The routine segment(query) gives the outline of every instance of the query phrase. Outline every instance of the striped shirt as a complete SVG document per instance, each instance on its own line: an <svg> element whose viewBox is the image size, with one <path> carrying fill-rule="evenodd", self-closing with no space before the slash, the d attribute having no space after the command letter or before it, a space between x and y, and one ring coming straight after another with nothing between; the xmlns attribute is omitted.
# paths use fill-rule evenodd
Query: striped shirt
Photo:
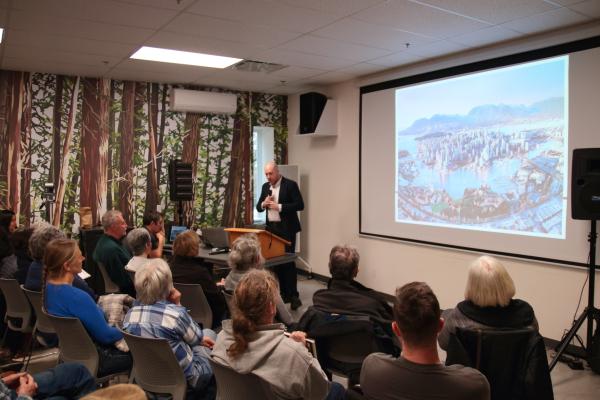
<svg viewBox="0 0 600 400"><path fill-rule="evenodd" d="M136 301L125 317L123 325L124 330L134 335L151 338L159 338L166 339L171 347L183 371L190 386L195 387L202 387L208 384L212 376L212 370L206 357L200 348L203 337L202 329L192 320L185 307L165 301L160 301L151 305L142 305Z"/></svg>

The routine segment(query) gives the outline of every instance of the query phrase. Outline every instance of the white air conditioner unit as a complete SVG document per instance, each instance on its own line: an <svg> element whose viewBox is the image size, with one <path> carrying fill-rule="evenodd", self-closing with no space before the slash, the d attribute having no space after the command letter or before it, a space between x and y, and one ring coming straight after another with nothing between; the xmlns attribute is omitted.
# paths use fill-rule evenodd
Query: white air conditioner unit
<svg viewBox="0 0 600 400"><path fill-rule="evenodd" d="M237 108L237 97L235 94L200 91L172 88L170 92L170 111L203 113L226 114L232 114L236 112Z"/></svg>

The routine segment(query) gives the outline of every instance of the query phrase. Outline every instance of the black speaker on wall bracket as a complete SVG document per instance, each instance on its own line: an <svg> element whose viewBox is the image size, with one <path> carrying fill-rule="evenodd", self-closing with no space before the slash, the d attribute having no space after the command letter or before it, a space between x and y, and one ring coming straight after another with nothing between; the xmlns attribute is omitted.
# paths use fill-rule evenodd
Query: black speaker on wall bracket
<svg viewBox="0 0 600 400"><path fill-rule="evenodd" d="M311 92L300 95L300 125L299 134L307 134L315 132L317 126L327 102L327 98L325 95L315 92Z"/></svg>
<svg viewBox="0 0 600 400"><path fill-rule="evenodd" d="M193 175L192 164L183 162L180 160L170 160L168 168L169 180L169 192L171 201L188 201L193 200L194 196L193 187Z"/></svg>
<svg viewBox="0 0 600 400"><path fill-rule="evenodd" d="M571 213L573 219L582 220L600 220L600 148L573 149L572 165L571 188Z"/></svg>

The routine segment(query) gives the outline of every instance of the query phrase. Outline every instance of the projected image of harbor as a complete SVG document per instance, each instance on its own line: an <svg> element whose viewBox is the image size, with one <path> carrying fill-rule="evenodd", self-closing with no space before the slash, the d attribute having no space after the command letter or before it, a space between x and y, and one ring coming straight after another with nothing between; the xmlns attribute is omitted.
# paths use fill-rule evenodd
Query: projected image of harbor
<svg viewBox="0 0 600 400"><path fill-rule="evenodd" d="M556 238L565 238L568 152L568 57L564 56L470 75L396 89L396 221L400 222Z"/></svg>

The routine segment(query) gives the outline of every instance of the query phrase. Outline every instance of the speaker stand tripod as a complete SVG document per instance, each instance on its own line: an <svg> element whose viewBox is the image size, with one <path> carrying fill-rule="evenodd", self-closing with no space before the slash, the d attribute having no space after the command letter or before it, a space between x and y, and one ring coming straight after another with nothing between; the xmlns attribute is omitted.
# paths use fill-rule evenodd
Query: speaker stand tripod
<svg viewBox="0 0 600 400"><path fill-rule="evenodd" d="M556 354L549 365L550 372L552 370L567 347L577 333L582 324L587 320L587 339L585 348L588 359L590 355L593 333L593 322L596 321L597 327L600 320L600 310L594 306L595 274L596 242L597 238L596 225L596 220L591 220L591 228L588 239L590 245L588 269L588 305L580 316L574 321L573 325L564 338L560 342L556 348Z"/></svg>

